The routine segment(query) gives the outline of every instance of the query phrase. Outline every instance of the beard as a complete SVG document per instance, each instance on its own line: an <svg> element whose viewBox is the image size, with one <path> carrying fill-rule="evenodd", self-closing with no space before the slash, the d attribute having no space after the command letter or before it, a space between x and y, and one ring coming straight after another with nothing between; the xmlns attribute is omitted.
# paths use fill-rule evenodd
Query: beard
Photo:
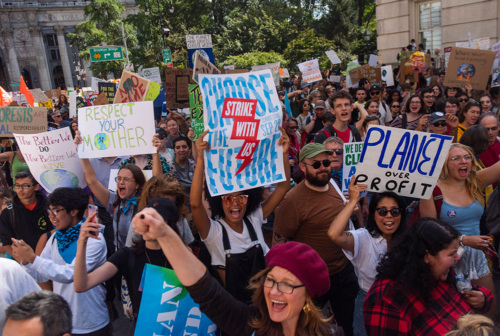
<svg viewBox="0 0 500 336"><path fill-rule="evenodd" d="M306 168L305 179L312 185L318 187L323 187L329 183L331 173L328 171L318 176L317 173L311 173L308 168Z"/></svg>

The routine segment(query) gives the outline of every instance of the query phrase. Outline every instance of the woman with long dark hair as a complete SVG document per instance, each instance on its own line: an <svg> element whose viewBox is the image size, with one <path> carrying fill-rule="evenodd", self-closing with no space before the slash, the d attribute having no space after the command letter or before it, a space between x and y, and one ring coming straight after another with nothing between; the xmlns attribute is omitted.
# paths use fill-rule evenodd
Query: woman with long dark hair
<svg viewBox="0 0 500 336"><path fill-rule="evenodd" d="M472 310L481 311L487 311L492 302L492 293L483 287L475 287L459 292L455 284L453 266L460 258L458 253L460 233L450 225L433 218L421 218L410 228L399 242L389 250L377 268L378 274L376 280L367 295L364 305L364 316L366 328L368 335L442 335L453 329L459 318Z"/></svg>
<svg viewBox="0 0 500 336"><path fill-rule="evenodd" d="M424 102L420 95L414 94L407 100L404 112L392 121L391 126L392 127L400 128L410 130L422 130L426 127L427 123L428 116L425 116L426 111Z"/></svg>

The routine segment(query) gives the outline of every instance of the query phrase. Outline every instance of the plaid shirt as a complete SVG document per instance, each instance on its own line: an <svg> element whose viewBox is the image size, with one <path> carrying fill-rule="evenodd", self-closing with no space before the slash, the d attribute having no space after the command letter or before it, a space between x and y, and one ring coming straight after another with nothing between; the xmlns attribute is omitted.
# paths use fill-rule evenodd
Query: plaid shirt
<svg viewBox="0 0 500 336"><path fill-rule="evenodd" d="M453 329L458 319L463 315L469 312L471 308L458 291L446 282L440 281L431 293L432 301L427 307L424 302L410 290L397 286L396 282L388 279L375 281L368 293L364 303L364 317L367 334L372 336L379 335L442 335ZM482 291L485 296L485 309L488 309L492 301L492 293L484 287L476 287L473 289Z"/></svg>

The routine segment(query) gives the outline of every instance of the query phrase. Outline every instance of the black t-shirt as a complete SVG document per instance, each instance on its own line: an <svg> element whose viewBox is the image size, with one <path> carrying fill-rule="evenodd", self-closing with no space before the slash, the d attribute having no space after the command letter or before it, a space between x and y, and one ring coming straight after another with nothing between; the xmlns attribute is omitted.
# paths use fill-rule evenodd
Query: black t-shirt
<svg viewBox="0 0 500 336"><path fill-rule="evenodd" d="M171 266L161 250L156 250L146 249L146 253L137 254L127 247L123 247L116 252L107 260L118 268L118 274L124 276L126 280L132 304L134 315L137 317L139 311L142 294L138 289L142 278L143 271L145 264L150 262L155 265L172 269Z"/></svg>

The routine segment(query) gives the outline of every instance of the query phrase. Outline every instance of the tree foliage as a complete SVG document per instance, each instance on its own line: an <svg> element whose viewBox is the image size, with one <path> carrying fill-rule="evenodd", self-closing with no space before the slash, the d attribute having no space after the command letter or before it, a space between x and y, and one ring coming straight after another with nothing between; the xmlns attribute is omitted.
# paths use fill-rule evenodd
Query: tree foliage
<svg viewBox="0 0 500 336"><path fill-rule="evenodd" d="M234 65L236 69L251 69L252 66L269 64L279 62L282 68L287 68L288 63L281 54L274 52L268 52L254 51L235 56L228 57L225 61L221 63L221 67L227 65Z"/></svg>

